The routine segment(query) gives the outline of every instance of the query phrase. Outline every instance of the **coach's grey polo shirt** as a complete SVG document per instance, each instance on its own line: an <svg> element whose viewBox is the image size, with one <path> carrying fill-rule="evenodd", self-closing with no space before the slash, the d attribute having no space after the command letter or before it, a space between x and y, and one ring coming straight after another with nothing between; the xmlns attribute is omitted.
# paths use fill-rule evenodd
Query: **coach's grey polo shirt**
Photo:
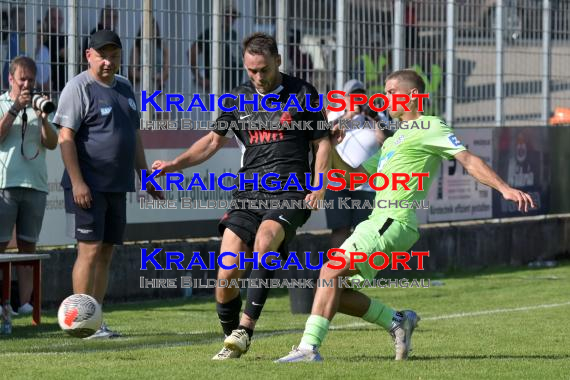
<svg viewBox="0 0 570 380"><path fill-rule="evenodd" d="M84 180L91 190L103 192L125 192L134 191L134 174L136 135L139 126L140 118L131 84L126 78L116 75L114 83L110 86L96 80L88 71L84 71L69 81L63 90L59 102L58 108L53 120L54 124L74 130L79 164ZM66 189L71 189L71 182L66 169L61 184Z"/></svg>

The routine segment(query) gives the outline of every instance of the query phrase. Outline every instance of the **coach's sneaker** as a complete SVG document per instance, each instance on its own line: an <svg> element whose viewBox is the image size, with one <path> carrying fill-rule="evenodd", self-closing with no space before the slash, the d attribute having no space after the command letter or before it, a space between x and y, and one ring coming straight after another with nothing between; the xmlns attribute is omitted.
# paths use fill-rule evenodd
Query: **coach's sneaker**
<svg viewBox="0 0 570 380"><path fill-rule="evenodd" d="M213 357L212 356L212 360L222 360L235 359L241 357L242 353L229 349L224 346L220 352Z"/></svg>
<svg viewBox="0 0 570 380"><path fill-rule="evenodd" d="M32 314L33 310L33 306L29 303L24 303L26 304L22 305L18 308L18 314L24 316L22 315L27 315Z"/></svg>
<svg viewBox="0 0 570 380"><path fill-rule="evenodd" d="M301 349L298 347L293 346L291 352L286 356L274 361L276 363L281 363L304 362L321 362L324 361L322 357L315 346L313 349Z"/></svg>
<svg viewBox="0 0 570 380"><path fill-rule="evenodd" d="M248 351L250 344L250 339L245 329L237 329L232 331L232 334L226 337L224 341L224 347L228 349L239 353L240 356Z"/></svg>
<svg viewBox="0 0 570 380"><path fill-rule="evenodd" d="M117 338L121 336L118 332L113 331L108 328L105 322L104 321L101 325L100 329L98 330L92 335L83 339L87 340L98 339L108 339Z"/></svg>
<svg viewBox="0 0 570 380"><path fill-rule="evenodd" d="M421 318L413 311L409 310L397 312L395 319L399 316L399 321L397 321L395 326L389 331L394 340L395 350L396 351L395 360L406 360L410 351L412 350L412 345L411 336Z"/></svg>
<svg viewBox="0 0 570 380"><path fill-rule="evenodd" d="M12 305L8 305L9 309L9 312L12 317L20 316L19 315L19 313L14 310L11 306ZM2 312L2 308L0 305L0 313Z"/></svg>

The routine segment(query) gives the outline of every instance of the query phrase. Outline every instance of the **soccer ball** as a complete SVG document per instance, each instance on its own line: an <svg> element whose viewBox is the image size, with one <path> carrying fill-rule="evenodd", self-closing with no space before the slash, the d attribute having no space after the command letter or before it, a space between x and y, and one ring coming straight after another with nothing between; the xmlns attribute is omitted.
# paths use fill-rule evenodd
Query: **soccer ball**
<svg viewBox="0 0 570 380"><path fill-rule="evenodd" d="M82 338L87 337L93 334L100 328L102 321L102 309L98 302L91 296L84 294L75 294L66 298L61 304L58 311L58 321L61 328L67 333L72 336Z"/></svg>

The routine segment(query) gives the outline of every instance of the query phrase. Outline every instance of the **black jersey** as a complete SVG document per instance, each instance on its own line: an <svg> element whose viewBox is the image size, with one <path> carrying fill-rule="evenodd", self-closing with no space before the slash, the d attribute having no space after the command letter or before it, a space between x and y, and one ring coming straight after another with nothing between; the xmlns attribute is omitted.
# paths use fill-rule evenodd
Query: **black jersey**
<svg viewBox="0 0 570 380"><path fill-rule="evenodd" d="M232 93L237 99L225 98L224 107L236 106L236 110L222 113L217 120L227 123L216 123L216 133L230 138L235 136L242 151L242 160L240 172L248 179L254 178L254 172L258 175L259 191L253 191L253 183L244 183L244 191L240 191L239 176L235 183L238 189L233 193L236 198L269 198L306 194L306 173L311 173L311 161L312 157L311 142L327 136L329 131L319 127L320 122L327 120L321 111L315 112L306 111L306 94L310 94L311 104L314 108L318 103L318 94L315 88L305 81L282 73L282 84L272 93L280 96L278 100L274 99L270 101L280 103L279 110L274 112L265 111L259 104L259 111L253 111L253 105L244 103L243 112L240 112L239 94L243 94L244 98L251 101L258 92L249 81L235 88ZM265 190L261 184L262 176L268 173L279 174L280 190L274 191ZM291 173L295 173L304 190L292 186L288 192L282 189ZM285 112L282 112L291 94L295 95L302 109L301 112L294 107ZM263 95L258 95L260 103Z"/></svg>

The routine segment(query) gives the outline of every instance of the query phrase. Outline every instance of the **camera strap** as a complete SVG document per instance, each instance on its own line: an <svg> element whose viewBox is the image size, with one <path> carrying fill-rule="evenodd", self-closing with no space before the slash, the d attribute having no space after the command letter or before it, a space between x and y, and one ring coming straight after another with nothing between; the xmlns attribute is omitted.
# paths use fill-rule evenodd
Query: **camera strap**
<svg viewBox="0 0 570 380"><path fill-rule="evenodd" d="M36 159L38 156L40 151L39 148L37 150L35 154L32 158L27 157L24 151L24 143L25 135L27 128L28 120L26 110L24 107L22 117L21 115L22 121L22 130L21 151L21 155L27 160L31 160L29 161Z"/></svg>

